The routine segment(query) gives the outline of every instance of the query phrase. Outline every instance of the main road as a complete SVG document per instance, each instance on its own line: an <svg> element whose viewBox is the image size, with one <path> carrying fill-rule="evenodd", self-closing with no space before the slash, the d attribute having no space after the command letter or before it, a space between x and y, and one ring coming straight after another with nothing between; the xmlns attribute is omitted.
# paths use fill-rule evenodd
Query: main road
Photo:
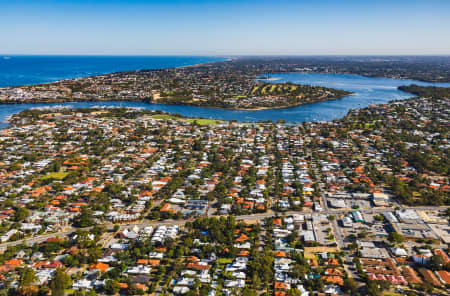
<svg viewBox="0 0 450 296"><path fill-rule="evenodd" d="M24 243L30 245L43 242L50 238L57 237L67 237L76 232L78 229L83 230L89 230L92 228L88 227L89 228L71 228L68 230L47 234L45 234L29 238L10 242L0 243L0 249L5 249L9 246L18 245ZM277 216L288 216L297 214L302 215L315 214L311 211L295 211L277 212L269 211L266 213L254 214L248 215L236 216L236 219L248 222L260 222L267 218ZM164 225L183 225L189 221L193 221L193 219L187 220L174 220L152 221L144 219L137 223L121 224L119 225L120 229L130 228L136 226L140 228L148 226L158 227ZM330 215L336 215L348 213L352 209L330 209L327 207L319 213ZM389 210L394 210L387 208L374 208L372 209L361 209L361 213L383 213ZM443 207L402 207L402 209L431 210L439 209L440 210L450 208L447 206ZM335 218L333 222L335 236L337 241L341 241L341 235L339 235L339 228ZM113 230L115 224L107 223L109 224L104 224L108 230ZM342 243L338 243L338 246L343 247ZM221 217L219 216L210 216L213 217Z"/></svg>

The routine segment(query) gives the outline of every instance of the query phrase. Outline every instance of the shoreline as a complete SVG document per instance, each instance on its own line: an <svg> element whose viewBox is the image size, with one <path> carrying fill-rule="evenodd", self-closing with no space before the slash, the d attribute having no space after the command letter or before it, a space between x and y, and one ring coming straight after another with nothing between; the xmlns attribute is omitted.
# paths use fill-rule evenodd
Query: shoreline
<svg viewBox="0 0 450 296"><path fill-rule="evenodd" d="M181 66L177 67L173 67L173 69L188 68L193 68L198 67L204 65L216 63L221 62L228 62L232 60L233 59L227 58L222 58L225 60L221 61L216 61L201 63L190 65ZM163 69L171 69L171 67L167 68L160 68ZM145 69L148 70L154 70L152 69Z"/></svg>
<svg viewBox="0 0 450 296"><path fill-rule="evenodd" d="M118 73L130 72L141 71L147 71L158 70L173 69L193 67L196 67L207 64L219 62L229 61L232 59L226 58L222 58L226 60L222 61L213 61L188 65L172 67L154 68L141 69L127 70L107 72L102 73L98 74L84 76L80 76L69 78L64 78L53 81L38 83L26 84L7 86L0 86L0 89L21 87L32 86L46 85L54 83L58 83L63 81L80 79L87 78L104 75L108 75ZM210 58L208 57L206 56L206 58Z"/></svg>
<svg viewBox="0 0 450 296"><path fill-rule="evenodd" d="M150 102L145 100L131 99L117 99L112 98L91 100L68 100L64 101L51 99L38 102L27 102L5 101L0 102L0 105L23 105L27 104L31 105L48 104L54 104L61 103L59 104L79 103L112 102L131 102L144 103L152 105L184 106L185 106L214 109L220 110L241 111L258 111L276 109L285 109L297 107L304 105L312 104L329 101L341 99L348 96L355 94L350 92L350 94L329 99L312 102L303 103L287 105L279 106L270 106L266 107L262 106L259 106L255 108L231 108L216 106L206 106L191 104L170 103L166 103Z"/></svg>
<svg viewBox="0 0 450 296"><path fill-rule="evenodd" d="M426 83L430 83L434 84L439 83L450 83L450 80L442 80L444 81L436 80L430 80L414 78L401 77L389 76L383 76L371 75L367 74L367 75L355 73L347 72L335 72L315 71L292 71L288 72L270 72L260 75L268 75L285 74L294 73L315 74L323 74L344 75L353 75L368 78L377 78L392 79L401 81L404 80L409 80L421 82ZM270 81L270 79L267 79L259 78L259 80L265 80ZM280 78L276 80L281 80L281 78Z"/></svg>
<svg viewBox="0 0 450 296"><path fill-rule="evenodd" d="M7 86L0 86L0 89L33 86L46 85L63 81L80 79L93 77L97 76L128 72L143 71L163 70L172 69L193 68L205 65L223 62L229 62L235 60L235 58L225 57L211 57L205 56L205 58L216 58L220 60L206 62L189 65L170 67L138 69L130 70L126 70L107 72L91 75L68 78L59 79L52 81L47 82L26 84ZM340 72L311 71L291 71L289 72L267 72L255 75L254 81L278 81L283 79L281 78L269 77L266 79L257 77L263 75L271 75L285 73L290 73L331 74L335 74L354 75L369 78L383 78L399 80L414 80L420 82L437 84L435 83L450 83L450 80L430 80L417 78L407 77L402 77L388 76L354 73L346 71Z"/></svg>
<svg viewBox="0 0 450 296"><path fill-rule="evenodd" d="M75 110L87 108L88 109L93 109L97 108L102 109L115 108L138 109L145 111L145 110L153 112L161 112L161 114L170 115L174 115L179 116L179 119L183 119L190 120L188 119L198 120L203 119L210 120L214 120L220 122L233 122L235 119L220 119L210 118L199 116L188 116L175 112L166 111L160 110L154 110L142 109L142 107L103 106L81 107L65 106L58 105L54 106L43 106L42 108L56 109L61 108L67 108ZM0 121L0 123L7 125L0 128L1 131L6 128L13 123L10 123L14 116L26 110L31 110L35 108L28 108L23 110L5 117L3 121ZM394 100L385 103L375 104L348 110L346 114L342 117L340 119L344 118L351 112L355 110L361 110L375 106L382 105L391 104L396 101ZM244 121L236 120L240 124L250 124L267 121L275 122L275 120ZM287 121L283 125L301 124L303 122ZM334 119L330 120L313 120L307 122L332 122ZM238 111L257 111L259 110L237 109L231 109ZM295 107L297 106L288 106L290 107L285 107L273 108L276 109L282 109ZM215 109L223 109L228 110L230 109L209 107ZM317 101L312 103L308 103L303 105L318 103ZM343 97L332 99L335 100L342 99ZM40 109L42 107L35 107L36 109ZM411 97L409 99L418 98L416 97ZM105 102L112 101L110 100L105 100ZM190 106L188 105L178 105L181 106ZM72 101L73 103L77 103L77 101ZM65 103L72 103L70 102L62 102ZM128 102L134 102L133 100ZM208 108L207 106L202 108ZM147 103L148 104L154 104L152 103Z"/></svg>

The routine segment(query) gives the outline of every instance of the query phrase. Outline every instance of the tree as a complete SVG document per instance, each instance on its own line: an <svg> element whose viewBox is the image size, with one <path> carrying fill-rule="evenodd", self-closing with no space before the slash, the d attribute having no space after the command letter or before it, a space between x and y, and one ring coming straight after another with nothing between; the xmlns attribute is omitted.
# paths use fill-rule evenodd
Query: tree
<svg viewBox="0 0 450 296"><path fill-rule="evenodd" d="M435 255L433 255L429 260L427 264L428 268L432 270L438 270L442 269L443 263L444 265L444 260L442 256L437 254Z"/></svg>
<svg viewBox="0 0 450 296"><path fill-rule="evenodd" d="M347 278L343 280L345 281L344 282L343 289L346 293L351 295L355 295L358 289L358 285L357 284L353 278Z"/></svg>
<svg viewBox="0 0 450 296"><path fill-rule="evenodd" d="M384 217L381 215L375 215L374 218L375 220L380 222L383 221Z"/></svg>
<svg viewBox="0 0 450 296"><path fill-rule="evenodd" d="M367 282L366 289L366 294L370 296L377 296L382 295L383 291L389 289L389 282L385 281L376 281L370 280Z"/></svg>
<svg viewBox="0 0 450 296"><path fill-rule="evenodd" d="M95 291L93 290L87 291L77 290L71 295L74 296L95 296L97 295Z"/></svg>
<svg viewBox="0 0 450 296"><path fill-rule="evenodd" d="M388 240L395 243L399 244L403 242L403 236L396 232L391 232L388 237Z"/></svg>
<svg viewBox="0 0 450 296"><path fill-rule="evenodd" d="M112 295L117 294L120 290L120 285L118 281L114 280L107 280L105 284L105 290L107 293L108 294Z"/></svg>
<svg viewBox="0 0 450 296"><path fill-rule="evenodd" d="M288 296L300 296L302 295L300 291L296 288L292 288L294 289L289 289L286 294Z"/></svg>
<svg viewBox="0 0 450 296"><path fill-rule="evenodd" d="M244 288L244 289L242 293L242 296L256 296L257 294L255 290L250 289L248 287Z"/></svg>
<svg viewBox="0 0 450 296"><path fill-rule="evenodd" d="M86 207L82 207L81 212L81 213L75 220L76 226L83 228L86 227L92 226L94 223L92 210Z"/></svg>
<svg viewBox="0 0 450 296"><path fill-rule="evenodd" d="M68 288L72 285L72 281L71 277L67 274L60 268L58 268L55 273L55 275L53 279L50 283L50 288L53 296L63 296L64 294L64 290Z"/></svg>
<svg viewBox="0 0 450 296"><path fill-rule="evenodd" d="M91 230L90 232L98 237L102 235L102 234L106 232L107 229L106 228L104 225L95 225Z"/></svg>
<svg viewBox="0 0 450 296"><path fill-rule="evenodd" d="M27 287L31 286L33 284L37 281L37 277L34 270L30 268L26 267L19 270L19 287L21 291L22 289L23 294L28 294L29 290L25 291Z"/></svg>
<svg viewBox="0 0 450 296"><path fill-rule="evenodd" d="M27 218L30 214L28 209L20 207L18 207L15 212L14 217L14 221L19 222L20 222Z"/></svg>
<svg viewBox="0 0 450 296"><path fill-rule="evenodd" d="M127 292L128 295L140 295L144 294L144 291L141 289L137 288L136 284L132 283L128 285Z"/></svg>
<svg viewBox="0 0 450 296"><path fill-rule="evenodd" d="M259 289L261 285L261 281L257 273L256 272L253 276L252 281L253 286L255 289Z"/></svg>

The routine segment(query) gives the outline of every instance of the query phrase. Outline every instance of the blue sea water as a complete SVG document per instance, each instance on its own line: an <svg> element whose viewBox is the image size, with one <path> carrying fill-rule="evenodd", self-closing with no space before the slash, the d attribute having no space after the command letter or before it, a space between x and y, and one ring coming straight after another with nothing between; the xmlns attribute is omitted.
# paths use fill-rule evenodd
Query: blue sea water
<svg viewBox="0 0 450 296"><path fill-rule="evenodd" d="M147 103L110 101L104 102L72 102L52 104L22 104L0 105L0 118L3 122L0 127L7 125L5 121L9 116L28 108L59 105L71 106L75 108L80 107L107 106L139 107L151 110L159 110L171 113L178 113L185 116L244 121L276 120L283 119L289 122L319 121L332 120L345 116L350 109L362 108L372 104L386 103L392 100L400 100L414 96L398 90L398 86L411 84L450 87L450 83L429 83L411 80L366 77L348 74L308 73L278 73L267 75L271 78L270 82L291 82L301 84L322 86L351 91L352 95L336 100L316 103L289 108L253 111L239 110L229 110L189 106L152 104ZM0 62L0 86L40 83L76 77L94 75L118 71L172 67L182 66L214 61L219 59L204 57L12 57ZM17 58L18 60L11 64Z"/></svg>
<svg viewBox="0 0 450 296"><path fill-rule="evenodd" d="M193 56L0 56L0 87L34 84L51 82L65 79L90 76L121 71L126 71L148 69L157 69L173 67L178 67L222 60L224 58Z"/></svg>

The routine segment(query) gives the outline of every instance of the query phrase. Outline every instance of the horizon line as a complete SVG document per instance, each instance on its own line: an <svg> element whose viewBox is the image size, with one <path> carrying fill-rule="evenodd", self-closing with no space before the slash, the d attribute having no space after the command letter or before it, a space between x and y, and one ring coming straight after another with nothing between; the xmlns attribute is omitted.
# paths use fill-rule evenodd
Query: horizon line
<svg viewBox="0 0 450 296"><path fill-rule="evenodd" d="M210 54L212 55L206 54L66 54L62 53L50 54L33 54L35 53L28 54L24 54L0 53L0 56L4 57L23 56L75 56L80 57L84 56L88 57L89 56L118 57L187 57L214 57L218 58L241 57L392 57L399 57L432 56L450 57L450 53L444 54L398 54L400 53L392 54Z"/></svg>

